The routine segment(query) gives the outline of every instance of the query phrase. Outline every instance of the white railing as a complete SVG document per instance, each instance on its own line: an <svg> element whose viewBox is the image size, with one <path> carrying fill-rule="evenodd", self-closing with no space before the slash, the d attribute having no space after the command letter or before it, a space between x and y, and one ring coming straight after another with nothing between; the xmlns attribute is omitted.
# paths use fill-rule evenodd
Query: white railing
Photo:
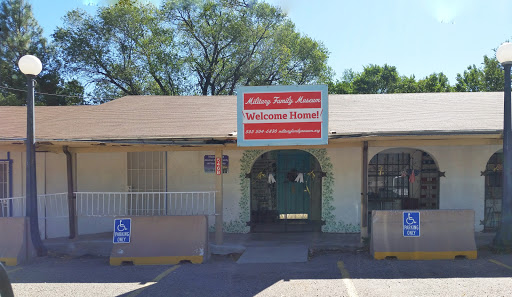
<svg viewBox="0 0 512 297"><path fill-rule="evenodd" d="M67 196L67 193L58 193L56 194L48 194L38 195L38 217L41 219L64 218L69 216ZM23 197L4 198L0 199L0 217L22 217L26 215L26 197L22 196Z"/></svg>
<svg viewBox="0 0 512 297"><path fill-rule="evenodd" d="M39 218L51 219L54 218L64 218L69 217L68 198L68 193L58 193L56 194L50 194L38 195L38 212Z"/></svg>
<svg viewBox="0 0 512 297"><path fill-rule="evenodd" d="M86 217L102 217L125 216L131 215L136 216L162 216L199 215L215 215L215 191L208 191L206 192L76 192L76 212L77 216ZM65 218L69 216L68 200L67 193L59 193L55 194L50 194L38 195L38 215L40 219L44 219ZM0 217L21 217L26 215L25 197L15 197L13 198L4 198L0 199Z"/></svg>
<svg viewBox="0 0 512 297"><path fill-rule="evenodd" d="M76 204L77 216L107 217L112 216L155 216L204 215L215 215L215 191L207 192L76 192Z"/></svg>
<svg viewBox="0 0 512 297"><path fill-rule="evenodd" d="M25 212L26 208L25 203L25 197L15 197L11 198L1 198L0 201L0 217L21 217L25 216Z"/></svg>

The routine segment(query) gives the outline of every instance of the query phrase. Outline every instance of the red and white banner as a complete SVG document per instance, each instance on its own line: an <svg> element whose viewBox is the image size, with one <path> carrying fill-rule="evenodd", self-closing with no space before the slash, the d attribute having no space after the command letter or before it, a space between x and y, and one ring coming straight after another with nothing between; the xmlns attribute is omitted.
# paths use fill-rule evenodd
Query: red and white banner
<svg viewBox="0 0 512 297"><path fill-rule="evenodd" d="M323 131L327 117L323 110L327 108L325 99L321 97L326 95L327 91L320 88L317 90L307 90L301 91L296 85L293 89L299 89L298 91L272 91L272 87L268 87L269 92L244 92L238 97L244 101L239 103L239 107L243 108L239 113L239 127L243 127L242 135L243 139L239 139L239 145L252 145L246 141L257 140L271 140L273 141L282 140L304 139L308 145L307 140L319 140L326 139L326 131ZM279 90L286 87L274 87ZM261 90L264 87L253 87ZM263 144L255 141L255 145ZM243 89L250 90L250 86ZM304 86L310 89L312 86Z"/></svg>

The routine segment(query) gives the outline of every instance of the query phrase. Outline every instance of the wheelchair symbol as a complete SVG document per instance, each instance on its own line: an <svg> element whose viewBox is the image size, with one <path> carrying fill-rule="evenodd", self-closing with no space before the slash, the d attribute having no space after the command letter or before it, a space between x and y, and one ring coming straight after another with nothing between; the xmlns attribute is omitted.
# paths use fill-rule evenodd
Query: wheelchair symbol
<svg viewBox="0 0 512 297"><path fill-rule="evenodd" d="M406 223L409 225L416 224L416 221L412 218L410 213L408 213L408 217L406 219Z"/></svg>
<svg viewBox="0 0 512 297"><path fill-rule="evenodd" d="M118 232L122 232L128 230L125 225L124 225L122 220L120 220L119 224L116 228Z"/></svg>

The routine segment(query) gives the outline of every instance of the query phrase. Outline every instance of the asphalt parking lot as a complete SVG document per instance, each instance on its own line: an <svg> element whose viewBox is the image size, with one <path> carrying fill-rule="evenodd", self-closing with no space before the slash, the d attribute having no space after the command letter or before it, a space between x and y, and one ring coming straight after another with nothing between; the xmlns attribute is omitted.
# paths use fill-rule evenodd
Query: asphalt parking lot
<svg viewBox="0 0 512 297"><path fill-rule="evenodd" d="M352 296L510 296L512 289L512 255L506 254L502 255L481 251L477 260L408 261L388 260L373 260L368 253L329 253L312 256L306 263L266 264L236 264L234 256L215 256L206 264L185 264L162 266L109 266L108 258L88 257L75 258L63 257L40 257L30 264L6 267L13 286L15 296Z"/></svg>

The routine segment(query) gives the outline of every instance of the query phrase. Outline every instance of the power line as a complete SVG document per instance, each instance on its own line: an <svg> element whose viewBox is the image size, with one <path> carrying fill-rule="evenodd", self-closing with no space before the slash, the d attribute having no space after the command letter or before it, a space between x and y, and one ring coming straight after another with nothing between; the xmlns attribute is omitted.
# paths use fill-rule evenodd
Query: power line
<svg viewBox="0 0 512 297"><path fill-rule="evenodd" d="M93 99L93 98L89 98L87 98L83 96L69 95L55 94L40 92L35 92L35 94L46 95L51 96L66 97L71 98L71 97L75 98L79 98L83 100L86 100ZM20 89L8 87L0 86L1 89L11 90L21 92L27 92L27 90ZM109 100L108 101L116 99L117 98L102 98L104 99L99 99L103 101ZM98 98L94 98L94 99L95 99L98 100Z"/></svg>
<svg viewBox="0 0 512 297"><path fill-rule="evenodd" d="M83 98L83 96L68 95L54 94L39 92L35 92L36 94L47 95L63 97L68 97ZM5 89L17 91L23 92L27 92L27 90L20 89L7 87L0 86L0 88Z"/></svg>

